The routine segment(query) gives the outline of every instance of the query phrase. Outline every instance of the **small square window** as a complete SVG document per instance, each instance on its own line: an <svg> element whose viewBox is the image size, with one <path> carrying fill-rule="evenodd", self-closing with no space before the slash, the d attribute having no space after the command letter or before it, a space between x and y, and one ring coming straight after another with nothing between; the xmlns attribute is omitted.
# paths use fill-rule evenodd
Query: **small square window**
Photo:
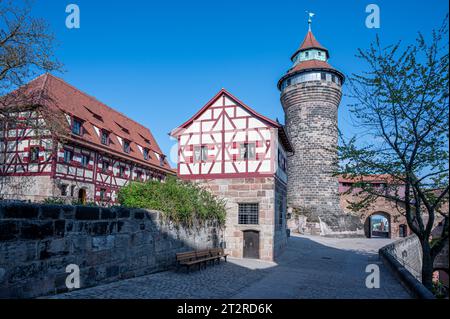
<svg viewBox="0 0 450 319"><path fill-rule="evenodd" d="M119 176L121 177L125 177L125 175L126 167L121 165L120 167L119 165Z"/></svg>
<svg viewBox="0 0 450 319"><path fill-rule="evenodd" d="M39 147L31 147L29 156L30 162L34 163L35 162L39 162Z"/></svg>
<svg viewBox="0 0 450 319"><path fill-rule="evenodd" d="M240 158L243 160L253 160L256 158L255 143L244 143L240 145Z"/></svg>
<svg viewBox="0 0 450 319"><path fill-rule="evenodd" d="M255 225L259 223L259 204L257 203L240 203L238 208L239 209L238 214L238 223L241 224L255 224Z"/></svg>
<svg viewBox="0 0 450 319"><path fill-rule="evenodd" d="M73 159L73 152L69 150L64 150L64 162L66 163L70 163Z"/></svg>
<svg viewBox="0 0 450 319"><path fill-rule="evenodd" d="M89 165L90 157L91 156L87 155L83 154L81 160L81 164L84 168L85 167Z"/></svg>
<svg viewBox="0 0 450 319"><path fill-rule="evenodd" d="M68 186L67 184L63 184L62 186L61 184L61 196L67 196L67 190Z"/></svg>
<svg viewBox="0 0 450 319"><path fill-rule="evenodd" d="M207 162L208 150L207 146L201 145L203 146L195 146L194 149L194 161L197 162Z"/></svg>
<svg viewBox="0 0 450 319"><path fill-rule="evenodd" d="M103 173L107 173L109 169L109 162L107 161L103 161L102 164L102 171Z"/></svg>

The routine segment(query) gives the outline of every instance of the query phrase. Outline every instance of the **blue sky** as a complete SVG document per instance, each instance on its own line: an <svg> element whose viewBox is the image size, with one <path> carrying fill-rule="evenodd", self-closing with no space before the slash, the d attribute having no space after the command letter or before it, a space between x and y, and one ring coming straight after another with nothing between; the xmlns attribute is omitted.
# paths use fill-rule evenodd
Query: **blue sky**
<svg viewBox="0 0 450 319"><path fill-rule="evenodd" d="M276 86L278 80L291 66L290 57L302 41L307 31L306 10L315 12L313 31L316 37L330 52L330 64L347 74L361 71L362 67L355 57L358 48L366 48L378 33L383 44L390 44L400 40L406 43L413 41L419 30L428 36L431 30L439 26L448 10L448 2L443 0L415 1L364 1L360 0L326 1L240 1L236 0L218 1L101 1L84 0L58 1L43 0L35 2L33 14L47 20L58 40L57 57L64 65L65 73L54 73L75 86L151 129L161 148L167 155L174 144L167 133L190 117L223 87L257 111L271 118L285 121ZM376 3L381 10L381 29L369 29L365 27L366 5ZM344 97L339 110L339 127L347 135L359 132L351 123L347 107L348 99ZM71 3L79 5L81 12L81 29L67 29L65 7Z"/></svg>

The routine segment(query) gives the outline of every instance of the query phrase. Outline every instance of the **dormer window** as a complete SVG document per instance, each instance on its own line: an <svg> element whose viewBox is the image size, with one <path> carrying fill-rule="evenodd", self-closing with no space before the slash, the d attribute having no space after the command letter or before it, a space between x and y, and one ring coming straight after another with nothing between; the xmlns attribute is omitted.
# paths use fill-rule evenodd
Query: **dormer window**
<svg viewBox="0 0 450 319"><path fill-rule="evenodd" d="M149 158L149 149L145 148L143 150L143 155L145 160L148 160Z"/></svg>
<svg viewBox="0 0 450 319"><path fill-rule="evenodd" d="M109 133L106 131L102 130L101 135L101 143L104 145L109 145Z"/></svg>
<svg viewBox="0 0 450 319"><path fill-rule="evenodd" d="M82 122L79 120L74 118L72 122L72 133L78 135L82 135Z"/></svg>
<svg viewBox="0 0 450 319"><path fill-rule="evenodd" d="M160 159L160 166L164 166L165 159L165 155L161 154Z"/></svg>
<svg viewBox="0 0 450 319"><path fill-rule="evenodd" d="M123 142L123 151L126 153L130 153L130 142L125 140Z"/></svg>

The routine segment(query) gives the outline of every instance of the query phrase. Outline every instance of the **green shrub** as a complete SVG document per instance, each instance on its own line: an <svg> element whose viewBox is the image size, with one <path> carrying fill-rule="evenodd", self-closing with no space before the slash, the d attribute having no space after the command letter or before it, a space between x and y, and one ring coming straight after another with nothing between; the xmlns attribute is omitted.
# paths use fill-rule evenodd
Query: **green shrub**
<svg viewBox="0 0 450 319"><path fill-rule="evenodd" d="M45 198L42 202L43 204L56 205L61 205L65 204L65 203L64 199L55 197L48 197L50 198Z"/></svg>
<svg viewBox="0 0 450 319"><path fill-rule="evenodd" d="M133 182L120 189L118 195L118 200L120 204L127 207L152 209L161 211L165 218L177 224L181 224L187 226L192 226L195 221L210 221L217 222L222 226L225 222L226 211L225 202L209 192L190 182L181 181L173 177L168 177L164 182L154 181L148 181L144 183L138 182Z"/></svg>

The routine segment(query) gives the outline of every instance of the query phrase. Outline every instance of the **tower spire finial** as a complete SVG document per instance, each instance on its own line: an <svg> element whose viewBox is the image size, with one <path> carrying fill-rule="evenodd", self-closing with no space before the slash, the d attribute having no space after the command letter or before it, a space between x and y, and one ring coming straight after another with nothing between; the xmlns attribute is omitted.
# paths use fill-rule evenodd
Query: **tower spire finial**
<svg viewBox="0 0 450 319"><path fill-rule="evenodd" d="M315 13L314 13L307 11L305 12L307 13L309 17L308 22L308 30L311 31L312 17L314 17Z"/></svg>

